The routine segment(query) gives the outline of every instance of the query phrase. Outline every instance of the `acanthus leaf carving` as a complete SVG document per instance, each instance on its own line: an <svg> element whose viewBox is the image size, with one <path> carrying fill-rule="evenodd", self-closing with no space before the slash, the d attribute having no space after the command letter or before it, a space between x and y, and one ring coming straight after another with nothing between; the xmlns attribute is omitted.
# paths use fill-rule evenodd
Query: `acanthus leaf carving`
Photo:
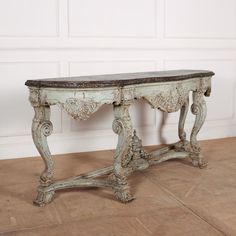
<svg viewBox="0 0 236 236"><path fill-rule="evenodd" d="M63 109L65 109L67 113L73 117L75 119L83 120L87 120L91 115L99 109L102 105L100 102L97 102L92 99L88 98L87 99L71 98L67 98L65 102L66 103L61 103Z"/></svg>
<svg viewBox="0 0 236 236"><path fill-rule="evenodd" d="M153 108L157 108L165 112L169 112L168 113L177 111L184 105L188 98L189 94L189 89L182 86L173 86L172 88L154 95L147 96L143 97Z"/></svg>

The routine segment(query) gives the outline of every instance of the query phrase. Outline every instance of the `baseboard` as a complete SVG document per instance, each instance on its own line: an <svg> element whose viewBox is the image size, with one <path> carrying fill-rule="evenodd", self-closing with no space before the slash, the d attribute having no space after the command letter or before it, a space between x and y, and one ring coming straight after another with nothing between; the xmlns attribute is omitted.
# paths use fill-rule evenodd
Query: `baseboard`
<svg viewBox="0 0 236 236"><path fill-rule="evenodd" d="M115 149L117 140L117 136L110 130L101 131L93 131L78 133L60 134L56 134L49 137L48 141L50 148L52 154L60 154L82 152L101 150ZM0 138L0 159L9 159L26 157L39 156L39 155L33 143L31 136L19 136L15 137L4 137ZM163 135L160 135L156 127L147 127L142 129L138 129L138 135L142 138L144 146L153 145L157 145L163 143L170 143L174 142L178 140L177 133L177 129L176 125L168 125L163 131ZM201 140L221 138L230 137L235 136L236 132L236 125L226 125L217 126L211 123L206 123L199 134L198 139ZM186 128L187 133L190 133L192 127L188 126Z"/></svg>

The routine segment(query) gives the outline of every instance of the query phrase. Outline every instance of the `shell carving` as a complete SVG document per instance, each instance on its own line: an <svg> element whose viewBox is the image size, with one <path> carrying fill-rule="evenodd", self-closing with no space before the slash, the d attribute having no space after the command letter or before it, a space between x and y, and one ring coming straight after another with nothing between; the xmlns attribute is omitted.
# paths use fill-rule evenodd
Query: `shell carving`
<svg viewBox="0 0 236 236"><path fill-rule="evenodd" d="M177 111L183 106L187 99L188 98L189 90L181 86L177 86L179 87L174 87L170 90L165 91L160 93L156 95L150 96L145 96L144 98L153 108L157 108L165 112L169 112L168 113Z"/></svg>
<svg viewBox="0 0 236 236"><path fill-rule="evenodd" d="M93 101L95 100L89 99L70 98L68 98L62 105L62 106L66 111L69 115L70 115L75 119L83 120L87 120L91 115L92 114L98 110L101 105L100 103Z"/></svg>

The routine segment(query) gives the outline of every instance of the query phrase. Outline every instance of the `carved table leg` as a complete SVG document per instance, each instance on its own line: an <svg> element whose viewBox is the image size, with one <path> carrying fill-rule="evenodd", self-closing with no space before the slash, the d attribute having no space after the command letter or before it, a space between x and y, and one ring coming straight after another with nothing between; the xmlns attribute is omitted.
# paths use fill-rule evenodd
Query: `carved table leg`
<svg viewBox="0 0 236 236"><path fill-rule="evenodd" d="M44 188L48 186L52 183L53 178L54 166L50 151L47 142L47 136L49 136L52 132L53 127L51 122L50 121L50 108L49 106L45 106L37 105L34 104L35 115L33 120L32 127L32 135L34 143L38 151L43 159L45 166L45 168L40 177L40 185L38 188L38 193L37 197L34 202L36 204L40 206L41 206L51 201L54 194L54 191L44 191Z"/></svg>
<svg viewBox="0 0 236 236"><path fill-rule="evenodd" d="M114 105L113 110L114 108L114 115L115 119L114 119L112 127L114 132L119 135L118 136L118 142L115 154L113 166L114 166L113 170L114 176L116 183L116 187L115 185L114 190L116 198L122 202L128 202L134 199L130 194L130 190L127 179L127 173L125 169L122 165L122 160L124 159L127 154L129 150L129 146L132 139L133 130L129 113L128 109L130 104L122 104L120 105Z"/></svg>
<svg viewBox="0 0 236 236"><path fill-rule="evenodd" d="M204 98L204 93L200 91L194 91L193 94L193 103L191 107L192 114L193 113L196 117L195 116L195 121L191 134L190 139L191 151L190 156L192 160L194 166L198 166L201 168L205 167L207 164L207 163L202 156L200 152L201 150L199 145L197 141L197 135L203 124L205 120L207 111L206 104Z"/></svg>
<svg viewBox="0 0 236 236"><path fill-rule="evenodd" d="M184 129L184 126L186 119L189 106L189 99L187 99L185 103L182 107L180 113L180 115L178 127L178 134L181 142L184 143L186 140L186 133Z"/></svg>
<svg viewBox="0 0 236 236"><path fill-rule="evenodd" d="M175 150L178 151L188 151L189 142L186 139L186 131L185 133L184 127L188 111L189 107L189 99L188 96L185 102L181 108L180 113L179 121L178 126L178 135L180 140L179 142L175 144Z"/></svg>

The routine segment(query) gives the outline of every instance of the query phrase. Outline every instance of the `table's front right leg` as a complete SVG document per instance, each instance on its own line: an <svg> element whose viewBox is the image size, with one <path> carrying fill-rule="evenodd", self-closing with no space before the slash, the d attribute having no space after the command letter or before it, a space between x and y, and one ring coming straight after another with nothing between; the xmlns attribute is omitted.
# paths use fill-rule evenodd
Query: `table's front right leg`
<svg viewBox="0 0 236 236"><path fill-rule="evenodd" d="M50 151L47 142L47 136L49 136L52 132L53 128L52 124L50 120L50 107L45 105L35 105L34 103L33 108L34 106L35 115L33 119L32 128L32 135L34 143L38 151L43 159L45 166L45 168L40 177L40 185L38 188L38 194L36 199L34 203L40 206L44 205L52 200L53 194L54 196L54 191L44 191L44 187L48 186L53 182L54 165Z"/></svg>
<svg viewBox="0 0 236 236"><path fill-rule="evenodd" d="M115 195L118 200L125 203L130 201L134 199L131 195L127 177L128 174L125 168L122 164L122 160L127 157L126 156L129 150L129 146L131 142L133 131L131 120L129 113L129 105L131 104L123 104L119 105L114 105L114 113L115 119L113 122L113 130L117 135L118 133L118 143L116 148L113 166L114 166L113 171L116 183L114 189Z"/></svg>
<svg viewBox="0 0 236 236"><path fill-rule="evenodd" d="M204 99L204 93L201 91L194 91L193 94L193 103L191 107L192 112L195 116L195 121L190 137L190 143L192 151L191 152L190 156L192 160L194 166L198 166L202 168L207 166L207 162L203 157L201 154L201 149L199 144L197 140L197 135L201 128L204 123L206 117L207 111L206 103Z"/></svg>

